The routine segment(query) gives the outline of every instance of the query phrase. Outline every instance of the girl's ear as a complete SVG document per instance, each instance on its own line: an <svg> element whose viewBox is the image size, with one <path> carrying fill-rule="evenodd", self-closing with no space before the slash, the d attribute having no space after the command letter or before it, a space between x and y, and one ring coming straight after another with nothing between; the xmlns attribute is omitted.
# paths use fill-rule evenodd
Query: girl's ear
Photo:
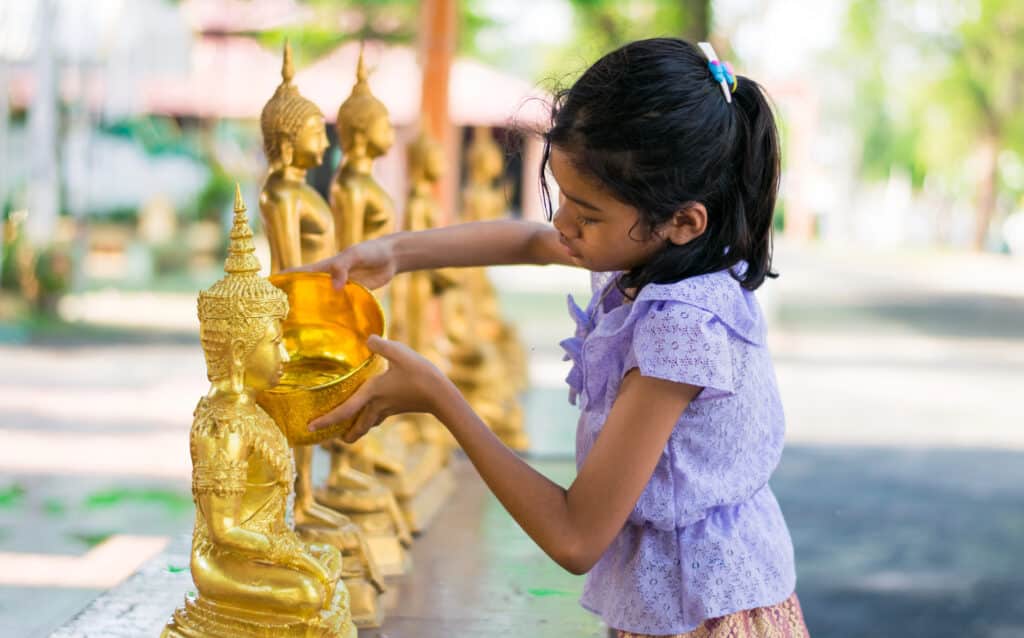
<svg viewBox="0 0 1024 638"><path fill-rule="evenodd" d="M690 202L675 212L672 218L662 225L658 233L662 238L674 245L680 246L689 242L703 234L707 227L707 211L704 205L698 202Z"/></svg>

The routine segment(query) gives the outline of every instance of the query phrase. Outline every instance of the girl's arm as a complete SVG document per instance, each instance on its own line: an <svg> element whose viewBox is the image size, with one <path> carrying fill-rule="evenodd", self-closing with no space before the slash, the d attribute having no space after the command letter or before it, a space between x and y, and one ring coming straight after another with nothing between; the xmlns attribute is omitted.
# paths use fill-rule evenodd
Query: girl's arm
<svg viewBox="0 0 1024 638"><path fill-rule="evenodd" d="M436 268L520 264L554 264L573 265L568 253L560 243L558 231L546 224L509 220L461 224L419 232L400 232L351 246L334 256L294 270L327 272L332 275L335 287L339 288L350 278L370 288L382 287L397 273Z"/></svg>
<svg viewBox="0 0 1024 638"><path fill-rule="evenodd" d="M389 372L363 385L347 402L311 423L313 429L359 414L345 440L354 440L388 416L401 412L432 412L449 428L488 486L521 527L555 562L574 574L586 573L595 564L624 524L650 478L671 433L683 411L702 388L641 376L636 369L626 375L604 427L573 484L566 490L540 474L500 442L472 410L454 386L435 367L405 346L373 337L369 347L390 360Z"/></svg>
<svg viewBox="0 0 1024 638"><path fill-rule="evenodd" d="M522 264L556 264L573 265L567 251L560 243L557 230L547 224L514 220L500 220L485 222L473 222L413 233L407 232L390 235L398 272L438 268Z"/></svg>
<svg viewBox="0 0 1024 638"><path fill-rule="evenodd" d="M589 571L619 532L646 486L680 416L700 388L642 376L635 369L626 376L603 428L573 483L566 490L540 474L502 444L457 393L448 392L438 416L448 427L494 494L529 536L556 562L571 573L582 574Z"/></svg>

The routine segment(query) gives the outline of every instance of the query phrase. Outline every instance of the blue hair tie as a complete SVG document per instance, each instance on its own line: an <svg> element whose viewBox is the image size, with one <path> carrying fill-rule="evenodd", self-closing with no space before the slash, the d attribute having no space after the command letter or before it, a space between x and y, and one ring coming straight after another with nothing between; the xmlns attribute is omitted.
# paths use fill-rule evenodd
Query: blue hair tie
<svg viewBox="0 0 1024 638"><path fill-rule="evenodd" d="M731 93L736 91L738 82L731 65L727 62L721 62L710 43L704 42L700 42L698 45L708 60L709 69L713 78L721 87L727 103L732 103Z"/></svg>

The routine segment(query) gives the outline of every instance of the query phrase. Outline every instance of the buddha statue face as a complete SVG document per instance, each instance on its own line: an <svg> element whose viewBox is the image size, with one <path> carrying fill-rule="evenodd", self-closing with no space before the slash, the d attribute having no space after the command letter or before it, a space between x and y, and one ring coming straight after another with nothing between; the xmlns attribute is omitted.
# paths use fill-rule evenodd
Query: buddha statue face
<svg viewBox="0 0 1024 638"><path fill-rule="evenodd" d="M318 113L308 116L295 135L292 144L292 165L300 168L307 169L319 166L322 162L324 153L329 146L325 125L322 117Z"/></svg>
<svg viewBox="0 0 1024 638"><path fill-rule="evenodd" d="M386 106L372 94L368 82L368 75L361 48L357 64L356 82L349 97L340 106L337 115L336 125L340 144L345 154L357 156L364 155L374 159L387 153L394 141L394 131L389 119Z"/></svg>
<svg viewBox="0 0 1024 638"><path fill-rule="evenodd" d="M259 263L254 254L255 250L240 190L236 185L235 214L225 268L226 276L199 294L198 305L201 343L206 361L208 378L219 388L234 394L271 387L280 380L288 356L282 345L281 321L288 315L287 295L259 275Z"/></svg>
<svg viewBox="0 0 1024 638"><path fill-rule="evenodd" d="M384 156L394 143L394 130L385 112L381 117L377 117L372 120L367 128L366 132L367 150L370 156L375 157Z"/></svg>
<svg viewBox="0 0 1024 638"><path fill-rule="evenodd" d="M409 165L411 178L415 181L437 182L443 175L445 168L444 155L441 146L422 133L409 148Z"/></svg>
<svg viewBox="0 0 1024 638"><path fill-rule="evenodd" d="M283 344L283 337L279 319L267 322L264 334L244 359L238 361L244 369L244 386L256 390L266 389L277 384L283 374L283 364L289 361L289 356Z"/></svg>
<svg viewBox="0 0 1024 638"><path fill-rule="evenodd" d="M395 134L386 110L382 105L378 108L376 104L370 103L371 98L366 100L351 100L339 110L337 129L340 143L344 152L349 155L364 155L375 158L385 155L394 143Z"/></svg>
<svg viewBox="0 0 1024 638"><path fill-rule="evenodd" d="M503 169L503 159L501 149L494 141L489 128L485 127L477 127L474 132L474 138L468 152L468 160L471 180L477 184L488 184L500 175Z"/></svg>

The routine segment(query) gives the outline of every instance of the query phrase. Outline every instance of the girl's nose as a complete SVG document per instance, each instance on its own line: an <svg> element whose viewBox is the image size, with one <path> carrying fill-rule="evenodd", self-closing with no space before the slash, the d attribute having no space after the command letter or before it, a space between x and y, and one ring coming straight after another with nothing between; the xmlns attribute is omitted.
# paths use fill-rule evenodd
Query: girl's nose
<svg viewBox="0 0 1024 638"><path fill-rule="evenodd" d="M552 221L554 227L565 237L575 237L577 233L573 230L574 225L568 222L567 215L563 212L563 208L560 206L555 212Z"/></svg>

